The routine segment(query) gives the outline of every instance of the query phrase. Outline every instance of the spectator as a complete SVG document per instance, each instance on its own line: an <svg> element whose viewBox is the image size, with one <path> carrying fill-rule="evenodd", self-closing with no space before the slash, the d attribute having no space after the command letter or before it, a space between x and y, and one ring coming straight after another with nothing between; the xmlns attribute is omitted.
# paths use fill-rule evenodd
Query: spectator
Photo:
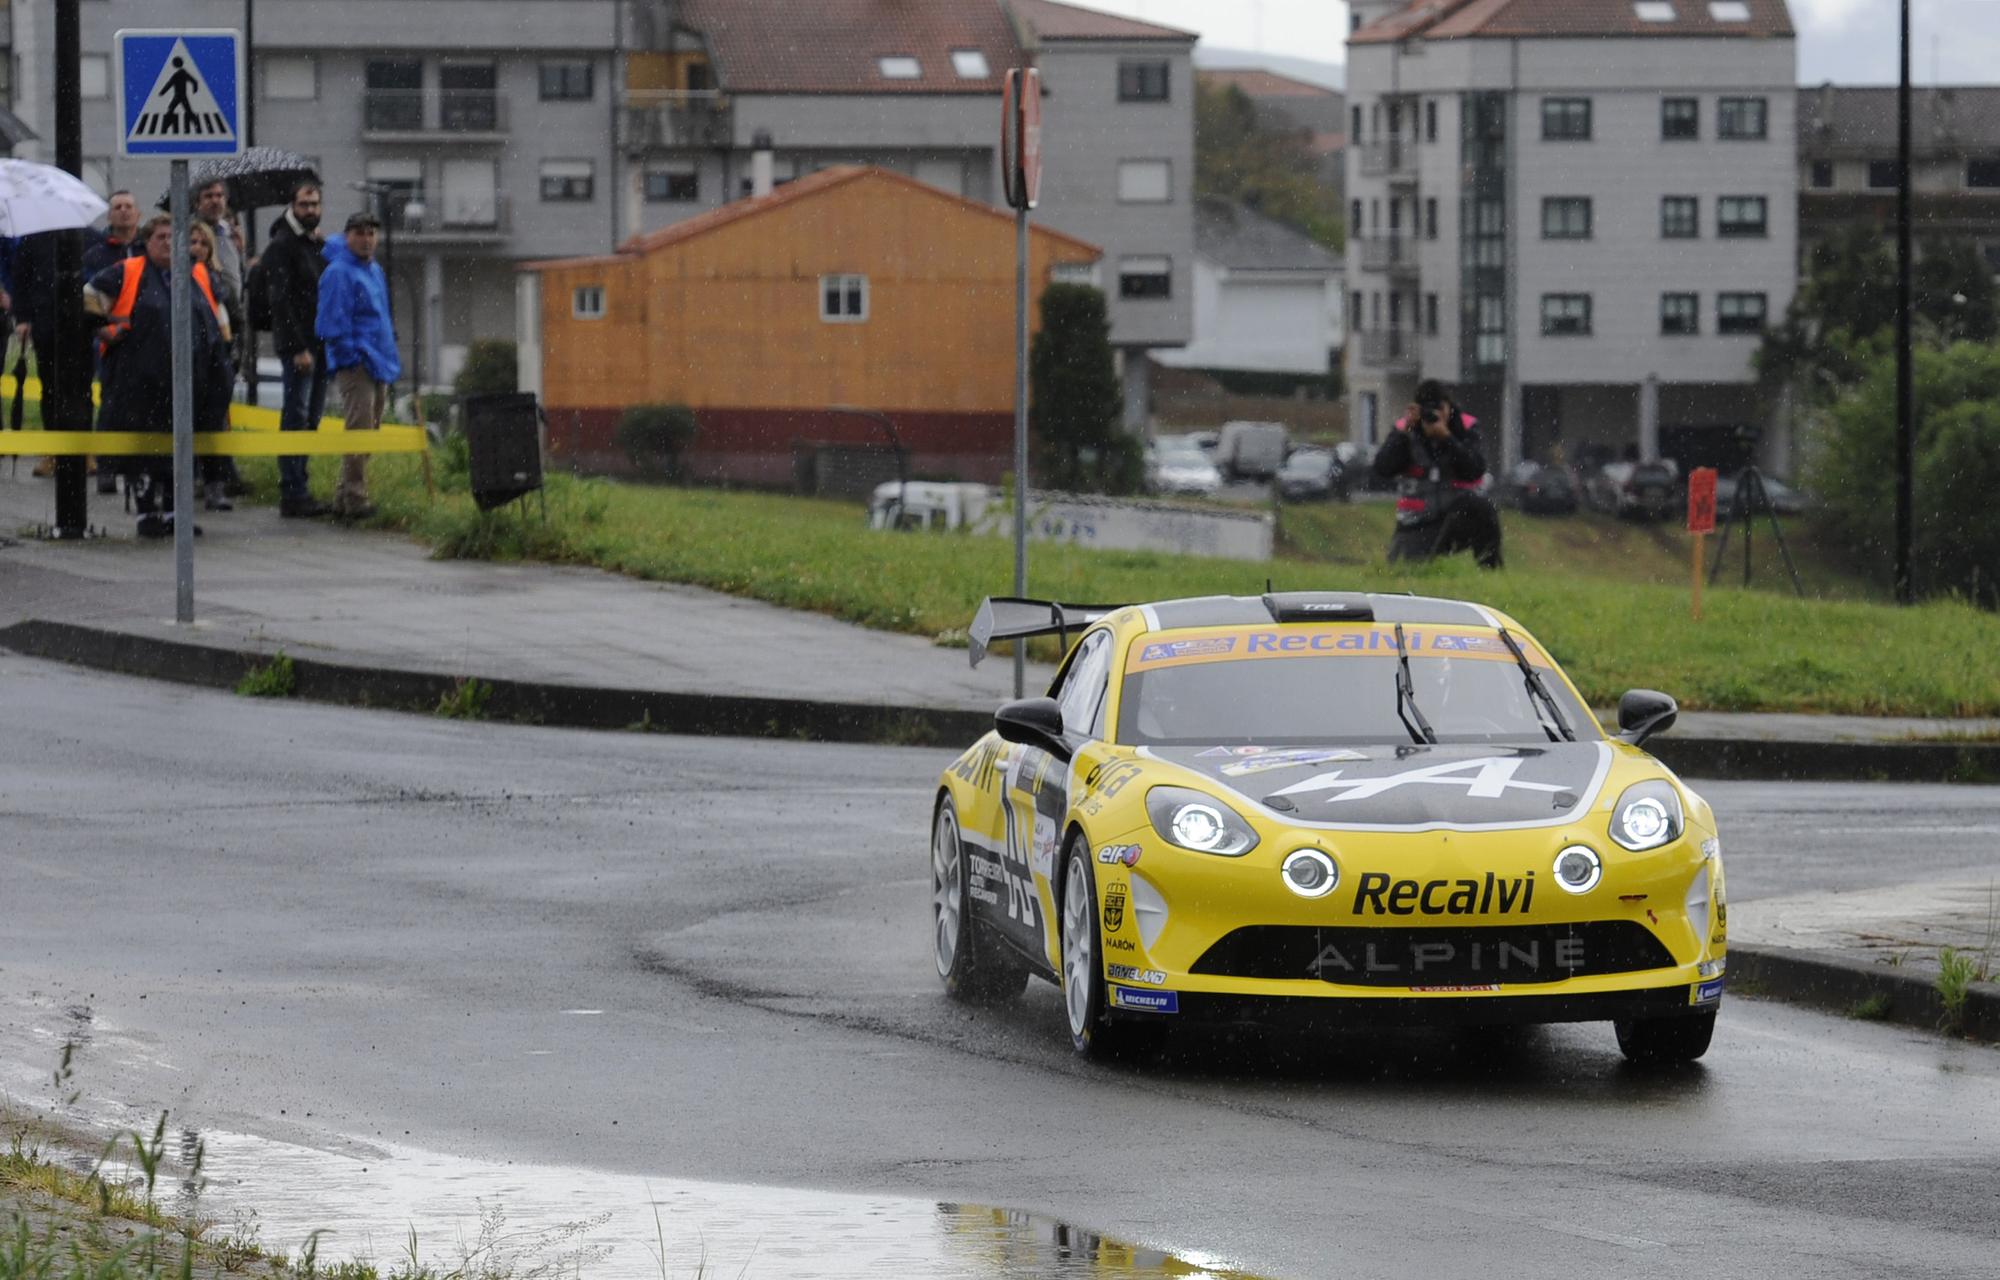
<svg viewBox="0 0 2000 1280"><path fill-rule="evenodd" d="M233 383L233 369L230 359L233 335L228 313L225 309L216 314L223 343L220 374L213 369L202 370L210 377L221 377L220 388L206 384L197 376L196 416L194 431L219 431L228 429L229 394ZM211 511L230 511L234 508L226 487L231 474L231 458L208 456L197 460L204 489L204 506ZM216 240L208 225L197 220L189 226L189 255L194 264L212 272Z"/></svg>
<svg viewBox="0 0 2000 1280"><path fill-rule="evenodd" d="M275 348L281 364L282 390L281 429L287 431L316 430L324 412L328 377L323 349L316 336L319 281L327 263L322 256L324 237L320 230L322 194L317 183L299 185L286 212L275 222L260 261ZM305 456L282 456L279 460L281 517L312 518L329 515L333 509L311 496L308 486L308 462Z"/></svg>
<svg viewBox="0 0 2000 1280"><path fill-rule="evenodd" d="M319 282L316 333L323 343L329 371L340 394L347 431L379 429L386 408L389 387L400 375L400 362L389 309L386 277L374 258L381 223L374 214L360 211L347 218L343 239L329 242L322 253L328 264ZM345 455L333 505L336 517L361 520L375 513L366 488L366 454Z"/></svg>
<svg viewBox="0 0 2000 1280"><path fill-rule="evenodd" d="M1373 459L1377 475L1397 479L1396 527L1388 551L1388 560L1419 559L1470 549L1481 568L1501 568L1501 531L1497 511L1477 488L1487 469L1477 431L1477 420L1458 411L1439 382L1428 379L1418 385L1416 398Z"/></svg>
<svg viewBox="0 0 2000 1280"><path fill-rule="evenodd" d="M101 235L91 237L86 244L82 263L83 277L87 282L113 263L142 252L137 240L139 208L130 190L119 190L111 194L108 201L107 230Z"/></svg>
<svg viewBox="0 0 2000 1280"><path fill-rule="evenodd" d="M17 339L32 346L35 358L35 374L43 383L45 403L57 359L56 268L57 245L64 232L49 230L17 239L12 264L12 309ZM38 478L54 474L55 459L46 456L36 466L33 473ZM75 429L78 424L49 422L45 415L44 426L49 429ZM84 358L85 353L79 350L75 358Z"/></svg>
<svg viewBox="0 0 2000 1280"><path fill-rule="evenodd" d="M171 320L173 314L170 269L173 244L172 218L163 214L152 218L142 228L143 255L112 264L85 284L85 309L106 319L103 335L104 403L100 421L116 431L171 432L173 387ZM189 318L193 352L196 429L215 426L219 413L226 417L229 386L222 312L205 266L196 262L191 268L195 289ZM127 467L139 511L138 531L141 537L167 537L173 533L176 508L170 457L157 455L128 461Z"/></svg>
<svg viewBox="0 0 2000 1280"><path fill-rule="evenodd" d="M193 224L208 227L214 240L213 257L209 264L211 281L227 313L232 333L246 333L249 327L243 301L244 268L241 238L229 206L229 194L226 182L218 180L203 185L196 193L196 217ZM216 460L230 492L240 491L233 457Z"/></svg>

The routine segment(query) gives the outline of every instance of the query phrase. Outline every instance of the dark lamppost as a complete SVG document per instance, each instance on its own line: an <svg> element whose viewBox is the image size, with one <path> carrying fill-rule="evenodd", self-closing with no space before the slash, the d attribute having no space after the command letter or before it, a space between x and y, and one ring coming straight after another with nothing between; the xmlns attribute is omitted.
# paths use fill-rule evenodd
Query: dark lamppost
<svg viewBox="0 0 2000 1280"><path fill-rule="evenodd" d="M1908 605L1914 598L1912 574L1914 417L1911 335L1912 305L1910 0L1900 0L1897 183L1896 424L1896 461L1894 589L1897 602Z"/></svg>
<svg viewBox="0 0 2000 1280"><path fill-rule="evenodd" d="M88 430L91 425L89 338L82 302L82 230L56 232L54 340L44 345L51 355L50 368L39 370L43 388L43 426L51 430ZM57 166L81 178L82 174L80 0L57 0L55 7L55 149ZM81 454L58 457L55 470L55 538L80 540L88 532L87 463Z"/></svg>

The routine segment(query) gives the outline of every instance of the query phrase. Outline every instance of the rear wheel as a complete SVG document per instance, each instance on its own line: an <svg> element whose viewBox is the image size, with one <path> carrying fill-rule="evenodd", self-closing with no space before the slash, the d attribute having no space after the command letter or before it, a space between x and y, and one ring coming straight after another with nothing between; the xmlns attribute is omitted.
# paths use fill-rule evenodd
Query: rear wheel
<svg viewBox="0 0 2000 1280"><path fill-rule="evenodd" d="M966 852L952 800L948 796L940 802L934 822L931 856L934 954L938 972L949 996L968 1003L991 1004L1018 996L1030 977L1026 966L1013 959L998 940L985 935L972 915Z"/></svg>
<svg viewBox="0 0 2000 1280"><path fill-rule="evenodd" d="M1066 1017L1075 1051L1094 1060L1145 1058L1158 1053L1168 1029L1157 1021L1136 1021L1112 1018L1108 1006L1109 994L1100 957L1099 907L1095 890L1093 867L1085 841L1072 840L1064 857L1061 941L1062 985Z"/></svg>
<svg viewBox="0 0 2000 1280"><path fill-rule="evenodd" d="M1710 1046L1716 1019L1716 1010L1710 1010L1699 1014L1675 1017L1626 1019L1614 1021L1614 1028L1621 1052L1632 1062L1653 1065L1686 1064L1701 1058Z"/></svg>

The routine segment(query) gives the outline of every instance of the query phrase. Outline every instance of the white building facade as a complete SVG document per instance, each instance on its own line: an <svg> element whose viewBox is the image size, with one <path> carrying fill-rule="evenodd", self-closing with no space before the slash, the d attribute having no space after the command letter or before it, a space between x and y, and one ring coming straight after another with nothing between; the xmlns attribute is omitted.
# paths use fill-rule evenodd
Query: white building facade
<svg viewBox="0 0 2000 1280"><path fill-rule="evenodd" d="M1612 0L1596 12L1573 11L1550 0L1403 9L1362 1L1349 47L1349 397L1355 439L1378 442L1426 376L1449 383L1461 404L1496 428L1487 442L1495 467L1522 459L1584 461L1601 454L1676 457L1685 465L1724 462L1766 418L1751 360L1765 325L1781 320L1793 292L1797 249L1794 38L1781 0Z"/></svg>

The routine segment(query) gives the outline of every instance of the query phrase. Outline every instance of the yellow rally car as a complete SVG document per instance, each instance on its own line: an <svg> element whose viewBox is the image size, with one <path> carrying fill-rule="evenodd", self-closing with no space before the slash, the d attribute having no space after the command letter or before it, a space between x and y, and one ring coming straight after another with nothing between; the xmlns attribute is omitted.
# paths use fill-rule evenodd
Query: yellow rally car
<svg viewBox="0 0 2000 1280"><path fill-rule="evenodd" d="M1404 596L1317 592L1191 599L1112 608L995 597L983 604L970 633L975 664L992 642L1048 634L1075 639L1047 696L1004 705L995 727L940 775L931 853L936 964L949 994L971 1002L1011 998L1036 974L1061 986L1074 1047L1092 1057L1147 1049L1176 1021L1274 1020L1289 1015L1418 1025L1612 1020L1624 1054L1647 1061L1692 1061L1708 1049L1723 986L1726 928L1723 874L1712 809L1639 745L1676 718L1671 697L1635 689L1620 701L1620 734L1608 739L1571 683L1537 642L1508 617L1476 604Z"/></svg>

